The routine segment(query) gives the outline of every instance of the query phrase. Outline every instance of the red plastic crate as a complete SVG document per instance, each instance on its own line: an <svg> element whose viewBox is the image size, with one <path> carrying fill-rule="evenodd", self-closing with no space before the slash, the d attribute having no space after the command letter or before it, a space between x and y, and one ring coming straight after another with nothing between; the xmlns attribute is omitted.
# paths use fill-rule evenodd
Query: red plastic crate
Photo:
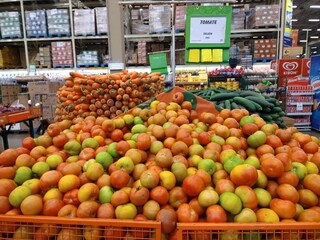
<svg viewBox="0 0 320 240"><path fill-rule="evenodd" d="M108 240L129 239L141 239L139 240L161 239L161 222L153 221L116 220L114 219L86 218L69 218L57 217L35 216L23 216L19 215L15 216L0 215L0 239L58 239L104 239Z"/></svg>

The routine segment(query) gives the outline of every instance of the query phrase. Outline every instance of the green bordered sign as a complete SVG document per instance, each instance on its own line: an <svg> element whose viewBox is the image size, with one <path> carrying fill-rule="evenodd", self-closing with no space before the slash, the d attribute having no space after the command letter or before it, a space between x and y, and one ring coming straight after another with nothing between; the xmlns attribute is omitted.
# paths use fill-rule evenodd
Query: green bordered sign
<svg viewBox="0 0 320 240"><path fill-rule="evenodd" d="M232 6L187 6L186 13L186 24L185 41L186 50L185 55L186 63L217 63L228 62L229 57L230 37L231 28L232 10Z"/></svg>
<svg viewBox="0 0 320 240"><path fill-rule="evenodd" d="M149 56L149 60L151 71L152 72L160 72L163 74L167 74L168 72L167 62L167 58L166 53L156 53L154 54L150 54Z"/></svg>

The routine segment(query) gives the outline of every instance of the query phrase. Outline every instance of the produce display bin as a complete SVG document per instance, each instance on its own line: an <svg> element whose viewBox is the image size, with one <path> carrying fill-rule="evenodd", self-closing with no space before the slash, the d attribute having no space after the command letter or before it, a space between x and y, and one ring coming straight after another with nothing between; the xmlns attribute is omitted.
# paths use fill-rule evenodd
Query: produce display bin
<svg viewBox="0 0 320 240"><path fill-rule="evenodd" d="M153 221L116 220L114 219L86 218L71 218L42 216L16 216L0 215L0 239L82 239L131 239L131 238L144 240L145 239L161 239L161 222Z"/></svg>
<svg viewBox="0 0 320 240"><path fill-rule="evenodd" d="M316 222L291 222L269 223L208 223L203 222L199 223L177 223L177 239L189 240L198 239L211 239L246 240L262 239L267 240L281 239L288 240L315 240L320 239L320 223Z"/></svg>

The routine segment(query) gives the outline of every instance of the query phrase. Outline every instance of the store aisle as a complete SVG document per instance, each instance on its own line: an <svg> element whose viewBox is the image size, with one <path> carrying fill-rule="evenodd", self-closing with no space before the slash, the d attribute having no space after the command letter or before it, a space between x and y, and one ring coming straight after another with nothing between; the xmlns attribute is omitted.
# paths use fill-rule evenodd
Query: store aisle
<svg viewBox="0 0 320 240"><path fill-rule="evenodd" d="M12 148L16 148L21 146L22 141L25 137L30 136L28 133L10 133L8 139L9 143L9 147ZM316 131L311 131L309 132L304 132L309 134L317 137L320 139L320 132ZM2 152L4 148L3 147L3 142L1 138L0 143L0 151Z"/></svg>

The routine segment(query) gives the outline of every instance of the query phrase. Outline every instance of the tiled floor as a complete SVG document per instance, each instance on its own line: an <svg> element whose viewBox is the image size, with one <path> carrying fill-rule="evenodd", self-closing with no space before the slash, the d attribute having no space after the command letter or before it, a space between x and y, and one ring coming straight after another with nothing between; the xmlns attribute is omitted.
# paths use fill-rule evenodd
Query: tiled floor
<svg viewBox="0 0 320 240"><path fill-rule="evenodd" d="M21 146L22 140L24 138L30 134L26 133L12 133L8 135L9 147L12 148L16 148ZM317 137L320 139L320 132L316 131L312 131L310 132L304 132ZM3 151L3 142L1 138L0 143L0 151Z"/></svg>

